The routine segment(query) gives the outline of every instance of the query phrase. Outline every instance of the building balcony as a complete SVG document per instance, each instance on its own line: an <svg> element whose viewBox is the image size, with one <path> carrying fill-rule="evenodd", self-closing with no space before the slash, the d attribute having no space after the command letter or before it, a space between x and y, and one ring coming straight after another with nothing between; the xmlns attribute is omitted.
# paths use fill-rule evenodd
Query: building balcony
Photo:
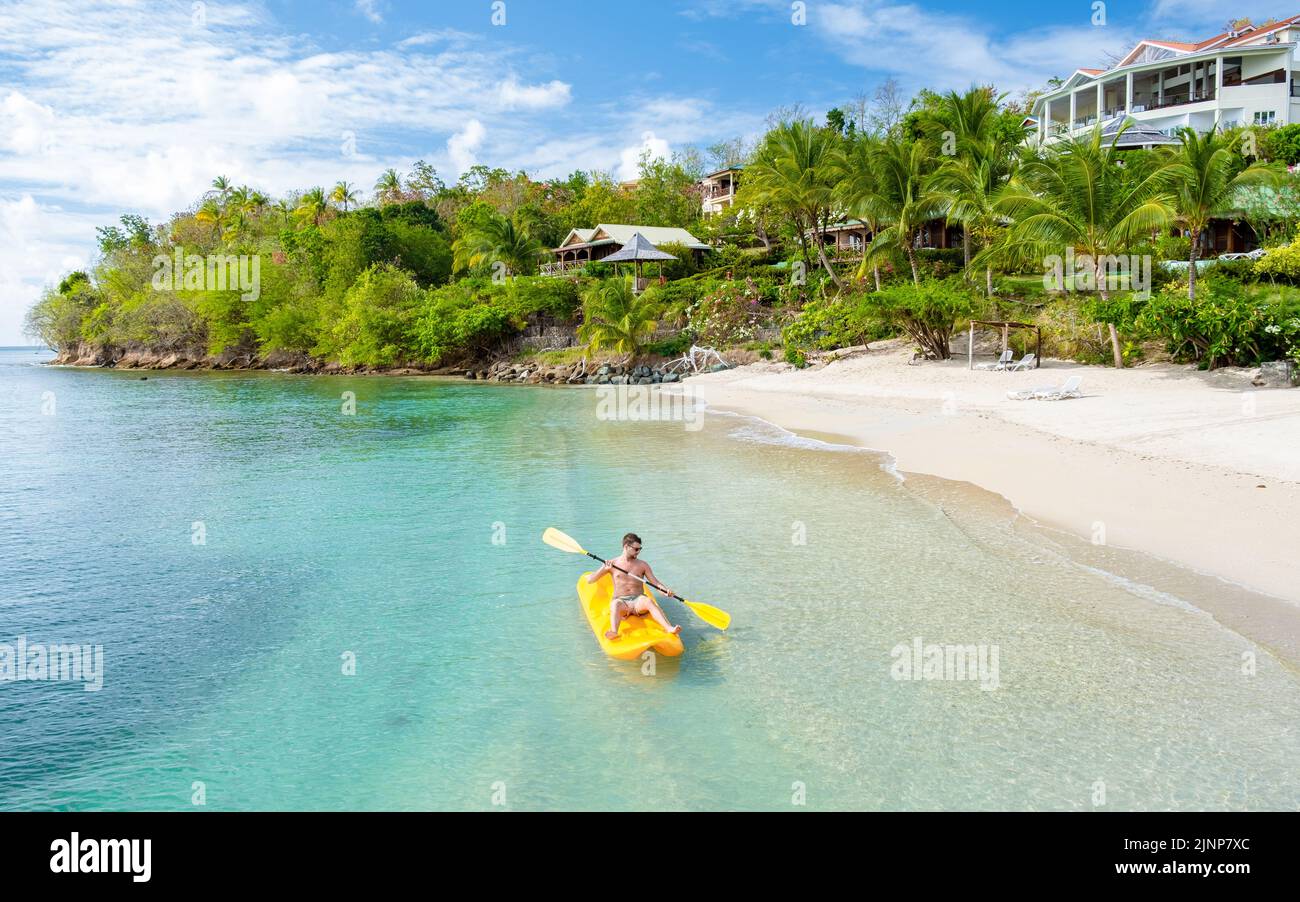
<svg viewBox="0 0 1300 902"><path fill-rule="evenodd" d="M1166 96L1162 99L1149 95L1141 95L1135 96L1131 109L1133 113L1149 112L1210 101L1214 101L1217 96L1216 91L1211 91L1194 94L1183 94L1171 96Z"/></svg>

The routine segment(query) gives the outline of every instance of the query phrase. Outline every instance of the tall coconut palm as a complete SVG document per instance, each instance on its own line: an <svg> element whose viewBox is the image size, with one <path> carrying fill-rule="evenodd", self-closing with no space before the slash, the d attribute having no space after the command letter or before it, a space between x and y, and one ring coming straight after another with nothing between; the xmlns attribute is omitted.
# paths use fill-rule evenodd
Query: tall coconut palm
<svg viewBox="0 0 1300 902"><path fill-rule="evenodd" d="M279 199L270 208L282 217L284 224L287 225L294 213L294 209L285 199Z"/></svg>
<svg viewBox="0 0 1300 902"><path fill-rule="evenodd" d="M302 220L309 220L314 224L319 226L323 218L330 208L328 199L325 190L321 187L315 187L304 193L300 198L295 212Z"/></svg>
<svg viewBox="0 0 1300 902"><path fill-rule="evenodd" d="M330 198L332 201L341 205L345 214L349 209L349 205L356 204L358 199L358 195L353 184L343 181L339 181L334 187L331 193Z"/></svg>
<svg viewBox="0 0 1300 902"><path fill-rule="evenodd" d="M1200 239L1208 228L1212 218L1230 204L1239 189L1262 184L1274 184L1282 177L1283 171L1280 166L1255 162L1245 166L1241 148L1241 135L1226 134L1214 129L1203 136L1190 127L1179 131L1180 146L1165 149L1164 158L1169 166L1174 207L1178 223L1188 231L1190 239L1188 292L1190 299L1195 300Z"/></svg>
<svg viewBox="0 0 1300 902"><path fill-rule="evenodd" d="M974 174L982 169L987 177L982 193L991 194L1005 177L1023 134L1002 133L1000 129L1002 96L995 95L991 87L973 86L964 93L950 91L942 96L921 120L922 130L942 158L949 162L967 160L973 163L967 174ZM951 215L949 219L962 225L964 262L969 268L971 261L972 224Z"/></svg>
<svg viewBox="0 0 1300 902"><path fill-rule="evenodd" d="M593 352L611 350L632 358L638 353L657 328L652 303L643 296L639 297L634 293L630 279L612 278L591 284L583 293L583 305L584 321L578 332L579 339L589 345Z"/></svg>
<svg viewBox="0 0 1300 902"><path fill-rule="evenodd" d="M875 172L871 184L863 184L864 191L848 196L851 210L860 217L881 224L864 255L862 271L888 253L902 253L909 262L915 285L921 284L915 246L926 223L943 215L946 203L943 197L928 186L933 167L932 158L924 142L891 137L873 145L868 158Z"/></svg>
<svg viewBox="0 0 1300 902"><path fill-rule="evenodd" d="M808 242L810 232L816 242L819 261L837 287L843 288L842 283L826 255L822 236L835 206L835 177L842 167L841 135L830 129L819 127L807 120L781 123L768 133L746 173L747 183L756 202L769 205L783 212L792 222L800 240L806 264L810 264Z"/></svg>
<svg viewBox="0 0 1300 902"><path fill-rule="evenodd" d="M972 237L984 247L991 247L1004 228L1007 220L996 208L997 199L1005 184L997 171L998 167L991 155L972 154L945 161L930 179L929 187L945 201L947 219L962 224L965 236ZM992 298L993 292L991 259L985 256L985 278L987 295Z"/></svg>
<svg viewBox="0 0 1300 902"><path fill-rule="evenodd" d="M876 173L872 156L875 152L876 139L863 133L848 140L844 154L841 158L835 194L837 204L849 217L862 221L873 238L882 225L861 201L877 191ZM882 288L878 256L870 262L876 291Z"/></svg>
<svg viewBox="0 0 1300 902"><path fill-rule="evenodd" d="M1043 260L1060 259L1068 249L1090 259L1100 298L1108 302L1107 263L1174 221L1175 213L1169 189L1171 171L1168 165L1120 166L1114 139L1105 143L1099 126L1089 135L1054 144L1042 158L1025 162L999 199L995 208L1012 222L1004 240L1021 254ZM1115 367L1122 368L1123 360L1117 329L1111 322L1109 330Z"/></svg>
<svg viewBox="0 0 1300 902"><path fill-rule="evenodd" d="M220 200L223 204L233 189L233 183L225 175L220 175L215 178L211 184L212 189L216 192Z"/></svg>
<svg viewBox="0 0 1300 902"><path fill-rule="evenodd" d="M382 205L395 202L401 197L403 190L401 179L396 169L391 168L386 170L375 183L374 189Z"/></svg>
<svg viewBox="0 0 1300 902"><path fill-rule="evenodd" d="M497 214L482 223L474 226L453 243L454 267L458 271L484 264L503 264L510 275L527 275L534 272L546 251L541 242L531 237L526 229L518 226L509 218Z"/></svg>

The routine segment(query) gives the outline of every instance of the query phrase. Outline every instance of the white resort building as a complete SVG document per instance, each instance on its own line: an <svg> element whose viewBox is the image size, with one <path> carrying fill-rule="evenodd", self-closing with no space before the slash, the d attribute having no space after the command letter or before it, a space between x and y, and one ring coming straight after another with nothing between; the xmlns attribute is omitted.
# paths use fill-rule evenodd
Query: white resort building
<svg viewBox="0 0 1300 902"><path fill-rule="evenodd" d="M734 205L737 188L742 170L738 166L720 170L704 177L700 182L702 211L705 218L722 213Z"/></svg>
<svg viewBox="0 0 1300 902"><path fill-rule="evenodd" d="M1247 125L1283 125L1300 122L1300 61L1295 58L1300 37L1300 16L1257 26L1247 24L1196 43L1144 39L1112 69L1077 69L1058 90L1039 96L1032 110L1040 145L1069 134L1077 135L1102 122L1131 120L1140 131L1122 145L1149 146L1156 134L1171 135L1185 126L1201 131ZM1151 140L1135 140L1141 134Z"/></svg>

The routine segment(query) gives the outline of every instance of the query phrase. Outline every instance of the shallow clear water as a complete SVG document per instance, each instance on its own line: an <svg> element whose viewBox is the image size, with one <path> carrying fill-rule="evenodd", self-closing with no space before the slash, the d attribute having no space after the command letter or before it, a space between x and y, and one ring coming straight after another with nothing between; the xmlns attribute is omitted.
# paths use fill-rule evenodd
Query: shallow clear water
<svg viewBox="0 0 1300 902"><path fill-rule="evenodd" d="M594 393L420 380L89 371L33 367L31 352L0 351L0 642L102 644L106 671L99 693L65 682L0 682L0 808L189 809L197 781L211 809L484 809L503 799L511 809L788 809L800 794L809 809L1092 809L1100 780L1108 809L1293 809L1300 806L1300 682L1295 671L1187 604L1077 563L964 488L901 483L867 453L819 449L747 420L711 415L698 433L674 423L599 422ZM639 531L655 572L673 588L731 611L735 626L721 635L667 603L686 628L686 656L656 661L655 673L604 658L578 608L574 586L583 564L539 542L553 524L598 552L614 553L624 531ZM891 676L891 648L925 642L998 646L997 689L969 681L898 681ZM344 392L356 393L356 416L342 414ZM356 655L356 675L344 675L344 654ZM1255 655L1256 673L1243 674L1243 654Z"/></svg>

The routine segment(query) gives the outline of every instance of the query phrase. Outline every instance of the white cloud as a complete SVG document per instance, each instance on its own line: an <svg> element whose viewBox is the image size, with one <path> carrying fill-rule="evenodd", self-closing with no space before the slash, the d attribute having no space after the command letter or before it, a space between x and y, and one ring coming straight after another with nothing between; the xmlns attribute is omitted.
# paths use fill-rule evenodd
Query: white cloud
<svg viewBox="0 0 1300 902"><path fill-rule="evenodd" d="M571 98L571 86L556 79L545 85L521 85L515 77L511 76L500 84L499 95L502 106L508 109L526 109L535 110L548 109L567 105Z"/></svg>
<svg viewBox="0 0 1300 902"><path fill-rule="evenodd" d="M0 197L0 345L27 344L21 330L27 308L37 300L45 285L56 284L69 271L88 268L89 256L82 244L87 236L94 238L94 217L76 214L42 205L30 193L14 198Z"/></svg>
<svg viewBox="0 0 1300 902"><path fill-rule="evenodd" d="M379 10L379 0L355 0L355 7L362 15L373 23L380 24L383 22L383 17Z"/></svg>
<svg viewBox="0 0 1300 902"><path fill-rule="evenodd" d="M484 126L476 118L467 122L463 130L453 135L447 142L447 151L455 175L459 176L477 163L476 151L482 146L486 133Z"/></svg>
<svg viewBox="0 0 1300 902"><path fill-rule="evenodd" d="M10 220L24 225L0 246L0 344L16 343L22 310L48 282L58 282L73 259L84 265L95 254L95 226L112 224L126 211L158 221L195 204L218 173L276 196L345 179L368 189L383 168L406 170L421 157L448 174L459 174L479 160L549 178L581 169L635 171L637 136L653 130L655 155L667 155L669 148L749 132L762 118L729 101L725 106L672 93L610 98L594 90L577 105L571 84L537 68L539 57L506 38L488 41L451 30L420 32L394 45L357 45L326 52L307 35L286 32L259 3L207 3L204 17L192 18L190 3L163 6L107 0L70 0L46 4L0 1L0 122L0 195ZM356 154L344 150L343 133L355 135ZM36 206L15 208L26 197Z"/></svg>
<svg viewBox="0 0 1300 902"><path fill-rule="evenodd" d="M625 148L622 152L620 166L618 172L618 178L623 181L630 181L638 178L640 161L645 156L652 160L667 159L671 157L671 147L667 141L656 136L653 132L647 131L642 136L640 144Z"/></svg>
<svg viewBox="0 0 1300 902"><path fill-rule="evenodd" d="M17 91L11 91L0 104L0 120L5 121L5 130L0 132L0 148L17 154L30 155L50 152L54 142L55 113L51 108L33 102Z"/></svg>
<svg viewBox="0 0 1300 902"><path fill-rule="evenodd" d="M909 87L927 86L936 89L959 89L974 84L993 84L1006 92L1041 87L1051 75L1065 75L1077 68L1105 65L1104 51L1126 52L1138 40L1138 33L1113 24L1098 29L1090 26L1032 29L1007 35L977 18L882 0L840 0L819 5L809 20L811 28L847 62L897 76Z"/></svg>

